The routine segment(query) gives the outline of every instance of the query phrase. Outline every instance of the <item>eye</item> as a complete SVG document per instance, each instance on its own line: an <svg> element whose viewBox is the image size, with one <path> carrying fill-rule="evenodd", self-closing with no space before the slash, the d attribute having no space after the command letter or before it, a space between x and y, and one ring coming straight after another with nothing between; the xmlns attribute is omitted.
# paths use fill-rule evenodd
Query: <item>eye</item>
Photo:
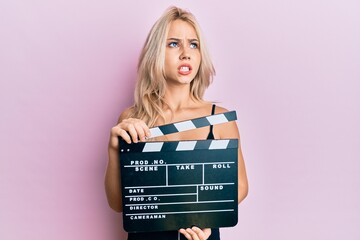
<svg viewBox="0 0 360 240"><path fill-rule="evenodd" d="M178 43L176 42L170 42L168 45L169 47L174 48L178 47Z"/></svg>
<svg viewBox="0 0 360 240"><path fill-rule="evenodd" d="M195 49L199 48L198 47L198 43L197 42L194 42L190 43L190 48Z"/></svg>

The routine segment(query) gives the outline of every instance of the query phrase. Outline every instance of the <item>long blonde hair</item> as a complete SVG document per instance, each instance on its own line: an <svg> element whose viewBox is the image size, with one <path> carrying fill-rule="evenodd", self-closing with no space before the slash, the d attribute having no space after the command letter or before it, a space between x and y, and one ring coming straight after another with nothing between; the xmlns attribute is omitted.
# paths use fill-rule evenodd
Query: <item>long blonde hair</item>
<svg viewBox="0 0 360 240"><path fill-rule="evenodd" d="M190 95L196 100L202 100L205 90L210 84L215 74L215 70L206 47L200 28L193 14L187 11L177 7L170 7L164 13L154 24L148 35L139 58L137 76L137 81L134 96L134 104L132 108L132 113L130 117L135 117L143 120L152 128L160 116L165 121L163 112L163 108L166 104L164 98L166 88L165 69L165 54L166 40L169 29L170 22L180 19L193 26L198 36L200 45L201 63L197 74L191 83L190 88Z"/></svg>

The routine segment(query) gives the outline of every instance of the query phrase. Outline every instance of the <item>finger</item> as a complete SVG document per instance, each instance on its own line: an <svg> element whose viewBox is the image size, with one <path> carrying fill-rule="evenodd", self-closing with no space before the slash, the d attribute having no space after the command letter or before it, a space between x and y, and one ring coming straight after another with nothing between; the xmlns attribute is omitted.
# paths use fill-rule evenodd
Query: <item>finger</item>
<svg viewBox="0 0 360 240"><path fill-rule="evenodd" d="M196 233L198 237L202 240L208 239L208 238L211 234L211 229L209 228L201 229L195 226L191 228L193 229L192 230Z"/></svg>
<svg viewBox="0 0 360 240"><path fill-rule="evenodd" d="M189 235L190 233L191 238L189 239L196 240L200 240L200 239L197 233L190 228L187 228L186 231Z"/></svg>
<svg viewBox="0 0 360 240"><path fill-rule="evenodd" d="M186 239L191 240L192 240L192 238L190 234L184 229L180 229L179 231Z"/></svg>
<svg viewBox="0 0 360 240"><path fill-rule="evenodd" d="M212 232L211 228L206 228L204 229L203 230L203 231L205 234L208 239L212 233Z"/></svg>
<svg viewBox="0 0 360 240"><path fill-rule="evenodd" d="M116 126L111 129L111 145L116 148L118 147L119 141L118 143L118 139L119 135L122 139L128 143L131 143L131 141L130 137L126 131L118 126Z"/></svg>
<svg viewBox="0 0 360 240"><path fill-rule="evenodd" d="M151 133L149 127L144 123L146 122L141 121L145 134L145 135L147 138L151 137Z"/></svg>
<svg viewBox="0 0 360 240"><path fill-rule="evenodd" d="M145 122L141 120L137 120L134 124L136 128L136 129L140 129L141 127L141 131L137 132L140 134L140 133L144 135L145 136L140 135L142 136L139 135L139 139L143 141L145 141L145 138L149 138L151 134L149 127L147 126Z"/></svg>
<svg viewBox="0 0 360 240"><path fill-rule="evenodd" d="M133 142L137 143L139 141L137 140L144 141L146 140L146 137L150 137L151 134L149 129L145 122L141 120L137 119L128 119L124 121L124 129L128 130L131 136L132 136ZM132 129L135 129L136 133L136 136L135 134Z"/></svg>
<svg viewBox="0 0 360 240"><path fill-rule="evenodd" d="M137 143L138 141L138 134L133 124L129 124L131 125L128 125L128 133L130 134L132 141L132 142Z"/></svg>
<svg viewBox="0 0 360 240"><path fill-rule="evenodd" d="M203 231L199 228L195 226L191 228L193 232L195 232L200 239L205 239L205 235Z"/></svg>
<svg viewBox="0 0 360 240"><path fill-rule="evenodd" d="M144 142L145 141L145 137L146 133L145 132L144 125L140 123L136 124L135 123L134 127L137 133L138 137L138 139L141 139L139 140Z"/></svg>

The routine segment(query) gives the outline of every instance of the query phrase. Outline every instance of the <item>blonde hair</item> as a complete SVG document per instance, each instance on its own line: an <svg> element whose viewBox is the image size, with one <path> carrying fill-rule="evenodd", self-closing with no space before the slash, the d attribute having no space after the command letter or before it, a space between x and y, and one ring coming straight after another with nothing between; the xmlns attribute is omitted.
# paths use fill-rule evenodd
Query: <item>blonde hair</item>
<svg viewBox="0 0 360 240"><path fill-rule="evenodd" d="M215 74L215 70L206 47L200 28L193 14L187 11L177 7L170 7L154 24L148 35L139 58L137 76L137 81L134 96L134 104L132 108L132 113L130 117L135 117L143 120L150 128L154 125L160 116L165 121L163 109L166 104L164 98L166 88L165 69L165 56L166 40L170 23L178 19L186 22L193 26L197 34L200 47L201 61L198 72L190 85L190 94L193 99L202 101L205 90L210 84Z"/></svg>

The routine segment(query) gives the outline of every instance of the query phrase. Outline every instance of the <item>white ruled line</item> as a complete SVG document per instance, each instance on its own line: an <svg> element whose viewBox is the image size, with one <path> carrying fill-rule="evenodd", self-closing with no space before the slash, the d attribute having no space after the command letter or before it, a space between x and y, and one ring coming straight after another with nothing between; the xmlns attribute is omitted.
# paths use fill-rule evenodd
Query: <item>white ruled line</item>
<svg viewBox="0 0 360 240"><path fill-rule="evenodd" d="M142 167L161 166L165 167L168 166L172 166L189 165L205 165L228 164L233 164L236 162L217 162L201 163L187 163L181 162L183 163L166 164L158 164L136 165L124 165L124 167Z"/></svg>
<svg viewBox="0 0 360 240"><path fill-rule="evenodd" d="M202 167L202 184L204 184L205 180L205 164L203 164Z"/></svg>
<svg viewBox="0 0 360 240"><path fill-rule="evenodd" d="M135 206L152 205L172 205L193 204L197 202L171 202L169 203L150 203L132 204L125 204L125 206ZM216 201L201 201L196 203L199 204L204 204L215 203L219 203L234 202L234 200L218 200Z"/></svg>
<svg viewBox="0 0 360 240"><path fill-rule="evenodd" d="M194 187L201 186L203 185L195 184L190 184L186 185L171 185L167 186L163 185L149 186L137 186L125 187L125 189L129 189L146 188L161 188L168 187L166 188L175 187ZM209 186L216 185L234 185L234 183L232 182L228 183L216 183L202 184L205 185L211 185Z"/></svg>
<svg viewBox="0 0 360 240"><path fill-rule="evenodd" d="M201 211L192 211L174 212L168 212L150 213L144 213L130 214L126 214L126 216L130 216L145 215L156 215L179 214L183 214L200 213L206 213L223 212L230 212L235 210L233 209L224 209L220 210L211 210L205 211L207 210Z"/></svg>
<svg viewBox="0 0 360 240"><path fill-rule="evenodd" d="M168 166L166 166L166 186L168 186Z"/></svg>
<svg viewBox="0 0 360 240"><path fill-rule="evenodd" d="M133 195L125 196L126 198L139 197L146 197L161 196L179 196L192 195L196 195L196 193L182 193L180 194L160 194L144 195Z"/></svg>

